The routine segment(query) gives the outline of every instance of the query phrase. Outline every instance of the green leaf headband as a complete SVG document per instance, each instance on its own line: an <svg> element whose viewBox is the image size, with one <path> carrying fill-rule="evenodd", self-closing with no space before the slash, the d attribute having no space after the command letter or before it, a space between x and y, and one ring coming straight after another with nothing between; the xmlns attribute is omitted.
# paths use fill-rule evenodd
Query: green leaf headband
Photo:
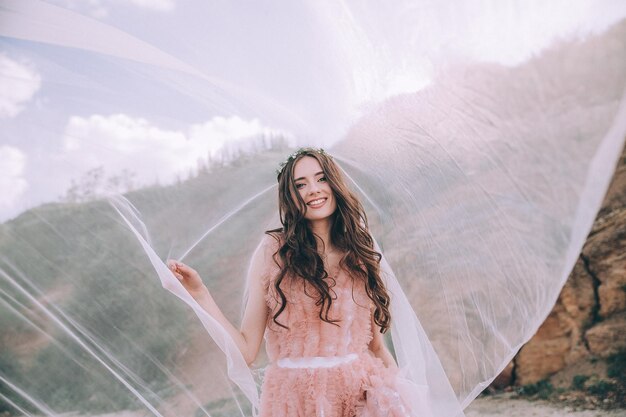
<svg viewBox="0 0 626 417"><path fill-rule="evenodd" d="M305 148L300 148L289 156L287 159L279 164L279 168L276 171L277 176L280 176L284 168L289 162L293 160L298 156L306 152L314 151L327 156L332 159L331 155L327 153L321 148L303 147Z"/></svg>

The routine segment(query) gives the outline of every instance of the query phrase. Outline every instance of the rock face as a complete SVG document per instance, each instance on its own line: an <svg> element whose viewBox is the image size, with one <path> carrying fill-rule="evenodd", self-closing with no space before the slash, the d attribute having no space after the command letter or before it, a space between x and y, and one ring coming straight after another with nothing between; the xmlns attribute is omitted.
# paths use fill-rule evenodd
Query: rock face
<svg viewBox="0 0 626 417"><path fill-rule="evenodd" d="M626 147L621 156L604 202L577 262L552 311L532 339L524 345L512 362L514 377L509 379L514 385L521 385L537 382L578 361L595 357L604 358L622 348L626 348ZM503 379L499 377L494 386Z"/></svg>
<svg viewBox="0 0 626 417"><path fill-rule="evenodd" d="M589 329L585 334L589 349L592 353L601 357L605 357L616 352L621 348L626 348L626 314L621 314L610 318Z"/></svg>

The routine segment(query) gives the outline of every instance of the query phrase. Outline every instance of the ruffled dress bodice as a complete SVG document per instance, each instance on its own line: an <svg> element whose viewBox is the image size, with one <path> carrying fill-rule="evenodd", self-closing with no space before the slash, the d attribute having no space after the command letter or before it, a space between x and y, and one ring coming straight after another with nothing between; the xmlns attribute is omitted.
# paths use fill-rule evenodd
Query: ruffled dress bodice
<svg viewBox="0 0 626 417"><path fill-rule="evenodd" d="M288 328L282 327L273 321L273 315L281 307L280 297L274 287L275 280L281 269L271 261L272 266L264 278L265 297L269 311L265 334L266 350L271 363L266 369L261 394L261 417L383 417L410 417L395 388L396 371L389 370L368 348L372 337L372 313L375 305L367 295L364 282L355 278L340 266L330 270L327 278L332 301L328 316L332 320L341 320L334 324L323 321L319 318L320 306L316 305L317 290L301 278L286 275L280 285L287 301L286 307L278 317L277 321Z"/></svg>
<svg viewBox="0 0 626 417"><path fill-rule="evenodd" d="M317 292L310 284L306 285L304 279L295 279L287 277L282 281L281 286L287 300L286 307L276 320L290 329L283 328L273 321L273 316L280 306L280 297L273 286L267 285L266 300L271 313L268 318L266 334L266 349L270 360L275 361L281 358L291 357L338 356L365 352L372 338L371 315L373 304L365 292L364 282L353 282L351 276L338 266L328 276L330 294L333 299L328 316L330 320L341 320L335 324L322 321L319 316L320 306L315 305Z"/></svg>

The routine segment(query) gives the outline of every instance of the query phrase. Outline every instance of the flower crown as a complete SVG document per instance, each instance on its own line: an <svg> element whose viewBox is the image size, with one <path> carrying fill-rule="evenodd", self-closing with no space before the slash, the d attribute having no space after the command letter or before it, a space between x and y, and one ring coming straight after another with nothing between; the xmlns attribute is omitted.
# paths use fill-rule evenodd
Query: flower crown
<svg viewBox="0 0 626 417"><path fill-rule="evenodd" d="M304 147L300 148L289 156L285 161L279 163L279 167L276 171L277 176L280 176L284 168L289 162L293 160L298 156L304 153L312 151L317 152L326 156L332 159L332 156L324 151L324 149L320 148Z"/></svg>

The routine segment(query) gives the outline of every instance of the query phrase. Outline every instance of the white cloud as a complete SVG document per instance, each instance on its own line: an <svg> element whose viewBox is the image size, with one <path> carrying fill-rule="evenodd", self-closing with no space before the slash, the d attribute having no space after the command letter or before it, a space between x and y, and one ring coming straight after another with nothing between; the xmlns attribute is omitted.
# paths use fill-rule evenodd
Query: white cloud
<svg viewBox="0 0 626 417"><path fill-rule="evenodd" d="M0 199L0 212L12 207L24 193L28 187L27 181L23 178L24 170L26 163L26 156L22 151L14 147L6 145L0 145L0 161L2 161L2 173L0 176L0 195L3 195Z"/></svg>
<svg viewBox="0 0 626 417"><path fill-rule="evenodd" d="M124 114L117 114L109 116L95 115L86 118L75 116L70 118L65 130L63 160L68 162L73 167L74 175L81 174L96 167L103 166L107 175L116 175L126 170L137 173L137 184L150 184L157 180L162 183L169 183L175 180L179 174L183 175L196 168L198 160L217 155L220 151L231 147L234 142L244 148L254 142L249 139L263 135L269 136L281 134L281 132L265 127L257 120L245 120L237 116L227 117L216 117L204 123L191 125L186 131L161 129L143 118L134 118Z"/></svg>
<svg viewBox="0 0 626 417"><path fill-rule="evenodd" d="M213 157L223 149L239 139L243 139L242 143L237 143L238 146L246 148L245 140L258 135L270 136L283 134L280 131L263 126L258 119L249 120L245 120L237 116L226 117L217 116L206 122L201 124L194 124L189 129L189 139L193 145L201 145L199 150L205 157L209 152Z"/></svg>
<svg viewBox="0 0 626 417"><path fill-rule="evenodd" d="M18 62L9 58L5 54L0 54L0 118L11 118L16 116L21 112L39 89L41 85L41 76L28 64Z"/></svg>
<svg viewBox="0 0 626 417"><path fill-rule="evenodd" d="M84 171L103 165L108 175L127 169L138 173L140 183L148 183L158 179L169 178L194 162L194 157L190 154L188 141L183 132L158 128L142 118L133 118L124 114L116 114L111 116L93 115L87 118L71 117L66 128L64 142L65 157L72 161L74 167Z"/></svg>

